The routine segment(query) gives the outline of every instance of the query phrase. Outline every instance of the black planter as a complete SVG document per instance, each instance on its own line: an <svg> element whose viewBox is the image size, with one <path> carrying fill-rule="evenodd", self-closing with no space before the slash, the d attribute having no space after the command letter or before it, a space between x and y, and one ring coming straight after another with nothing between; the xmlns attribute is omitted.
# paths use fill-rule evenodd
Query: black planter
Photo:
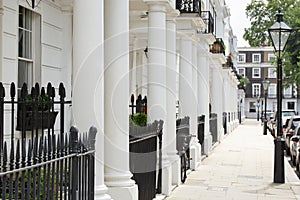
<svg viewBox="0 0 300 200"><path fill-rule="evenodd" d="M36 112L28 111L25 114L25 119L23 114L22 116L22 112L18 112L17 121L17 125L16 130L18 130L20 131L24 129L27 131L33 130L36 129L44 129L53 128L58 112L52 111L54 112L43 111L45 112L40 111Z"/></svg>

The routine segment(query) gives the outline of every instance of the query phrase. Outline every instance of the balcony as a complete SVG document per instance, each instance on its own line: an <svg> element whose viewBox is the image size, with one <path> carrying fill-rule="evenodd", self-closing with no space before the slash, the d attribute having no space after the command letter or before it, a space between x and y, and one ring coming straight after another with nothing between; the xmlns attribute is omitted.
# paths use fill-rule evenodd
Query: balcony
<svg viewBox="0 0 300 200"><path fill-rule="evenodd" d="M215 22L213 16L210 11L201 11L201 17L204 22L206 26L202 31L202 33L207 34L212 33L210 34L214 34L215 29L214 25L215 27Z"/></svg>
<svg viewBox="0 0 300 200"><path fill-rule="evenodd" d="M180 13L198 13L200 17L201 13L201 4L200 0L176 0L176 9L180 11Z"/></svg>
<svg viewBox="0 0 300 200"><path fill-rule="evenodd" d="M217 38L215 42L211 45L210 46L210 52L216 54L221 54L225 55L225 46L223 41L222 38Z"/></svg>

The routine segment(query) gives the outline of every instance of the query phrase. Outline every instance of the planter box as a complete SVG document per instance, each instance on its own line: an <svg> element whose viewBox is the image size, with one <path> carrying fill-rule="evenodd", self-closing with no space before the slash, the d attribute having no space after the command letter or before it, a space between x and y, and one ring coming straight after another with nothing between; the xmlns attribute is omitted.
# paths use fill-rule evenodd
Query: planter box
<svg viewBox="0 0 300 200"><path fill-rule="evenodd" d="M22 113L23 112L18 112L17 119L17 125L16 129L20 131L22 130L22 124L24 123L24 128L27 131L38 129L44 129L53 128L55 123L55 122L58 112L50 112L46 111L42 112L41 111L35 112L27 111L25 115L25 119L23 118ZM26 120L25 121L25 124L24 121L22 120Z"/></svg>

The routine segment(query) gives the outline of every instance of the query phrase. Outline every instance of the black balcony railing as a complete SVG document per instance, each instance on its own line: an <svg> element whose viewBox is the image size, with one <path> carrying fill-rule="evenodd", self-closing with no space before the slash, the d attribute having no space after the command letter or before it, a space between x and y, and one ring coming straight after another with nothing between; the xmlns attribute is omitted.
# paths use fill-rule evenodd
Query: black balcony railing
<svg viewBox="0 0 300 200"><path fill-rule="evenodd" d="M221 53L225 55L225 46L223 41L222 38L216 38L216 41L211 45L210 46L210 52L213 53L217 54L221 54Z"/></svg>
<svg viewBox="0 0 300 200"><path fill-rule="evenodd" d="M204 28L203 33L214 33L215 29L214 27L215 25L214 19L210 11L201 11L201 17L204 22L206 25L205 30Z"/></svg>
<svg viewBox="0 0 300 200"><path fill-rule="evenodd" d="M201 12L201 4L200 0L176 0L176 10L177 8L180 12L181 13L198 13L200 16Z"/></svg>

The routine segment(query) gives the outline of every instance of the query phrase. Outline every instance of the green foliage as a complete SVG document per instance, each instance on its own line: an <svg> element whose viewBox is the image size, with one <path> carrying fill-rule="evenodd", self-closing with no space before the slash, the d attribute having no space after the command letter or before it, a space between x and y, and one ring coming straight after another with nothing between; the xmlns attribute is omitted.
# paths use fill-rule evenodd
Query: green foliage
<svg viewBox="0 0 300 200"><path fill-rule="evenodd" d="M292 28L300 28L300 0L252 0L250 4L247 5L246 10L246 15L252 25L248 28L246 28L243 36L245 40L249 41L250 46L265 46L267 45L272 46L271 41L268 35L268 28L273 25L276 20L276 14L279 8L284 15L284 21ZM285 52L283 56L283 68L284 86L288 87L287 86L295 83L300 86L300 34L299 30L294 30L291 34L286 47Z"/></svg>
<svg viewBox="0 0 300 200"><path fill-rule="evenodd" d="M133 124L141 126L145 126L147 123L147 115L144 113L136 113L134 114L129 116L130 118L130 120Z"/></svg>
<svg viewBox="0 0 300 200"><path fill-rule="evenodd" d="M247 77L243 77L243 76L238 74L237 77L241 85L245 88L248 83L249 83L249 79Z"/></svg>
<svg viewBox="0 0 300 200"><path fill-rule="evenodd" d="M26 97L25 102L26 100L26 111L35 111L33 110L42 111L42 110L44 111L48 110L49 106L50 97L46 94L42 96L43 95L39 95L38 97L33 99L31 95L29 93Z"/></svg>
<svg viewBox="0 0 300 200"><path fill-rule="evenodd" d="M11 197L13 199L21 199L22 195L21 191L23 183L25 189L30 188L29 194L23 194L24 196L29 195L29 199L34 199L33 195L34 191L33 189L35 186L35 198L39 197L42 199L47 199L45 195L46 195L49 189L51 188L52 192L55 200L57 195L58 198L59 197L61 196L55 192L57 185L55 177L52 181L52 170L51 168L50 174L46 173L45 172L44 165L43 167L26 170L18 173L14 173L12 177L11 176L7 176L7 188L10 184L10 182L12 182L13 188L13 190L15 190L16 185L18 185L18 191L14 191L13 193ZM5 192L5 199L9 199L9 194L7 189ZM0 198L2 199L3 192L1 189L0 194ZM45 189L45 184L46 184L49 183L46 188ZM53 184L54 188L50 187L52 186ZM46 191L43 190L46 189ZM39 186L39 191L38 189Z"/></svg>

